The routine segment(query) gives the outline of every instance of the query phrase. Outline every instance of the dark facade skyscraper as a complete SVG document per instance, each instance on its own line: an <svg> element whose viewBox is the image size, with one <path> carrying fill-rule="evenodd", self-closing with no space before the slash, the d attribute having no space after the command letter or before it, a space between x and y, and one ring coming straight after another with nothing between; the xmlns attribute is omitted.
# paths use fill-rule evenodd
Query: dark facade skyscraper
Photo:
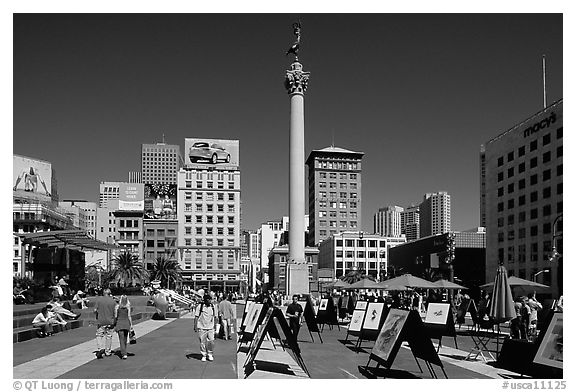
<svg viewBox="0 0 576 392"><path fill-rule="evenodd" d="M180 146L176 145L172 145L161 143L155 144L142 144L141 167L142 178L141 182L147 184L177 184L177 173L181 166Z"/></svg>
<svg viewBox="0 0 576 392"><path fill-rule="evenodd" d="M362 229L361 218L362 183L361 178L363 152L356 152L332 146L319 150L312 150L306 162L308 168L309 216L310 221L309 232L309 245L313 246L320 243L331 235L344 231L358 231Z"/></svg>

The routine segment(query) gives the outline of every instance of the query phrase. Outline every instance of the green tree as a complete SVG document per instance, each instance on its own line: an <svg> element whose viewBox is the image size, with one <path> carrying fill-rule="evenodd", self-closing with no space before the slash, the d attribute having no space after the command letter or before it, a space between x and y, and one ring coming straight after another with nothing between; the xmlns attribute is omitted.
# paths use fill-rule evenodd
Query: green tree
<svg viewBox="0 0 576 392"><path fill-rule="evenodd" d="M136 254L131 253L129 250L121 253L113 258L114 266L110 274L110 282L115 284L119 287L142 285L149 280L149 274L146 270Z"/></svg>
<svg viewBox="0 0 576 392"><path fill-rule="evenodd" d="M367 278L371 280L375 280L374 276L368 275L367 275L365 270L350 270L345 276L341 278L341 280L347 283L352 284Z"/></svg>
<svg viewBox="0 0 576 392"><path fill-rule="evenodd" d="M162 256L157 257L154 266L154 268L151 275L153 280L159 280L162 282L162 286L165 287L170 288L170 282L174 282L176 287L182 280L182 273L181 268L177 260L162 255Z"/></svg>

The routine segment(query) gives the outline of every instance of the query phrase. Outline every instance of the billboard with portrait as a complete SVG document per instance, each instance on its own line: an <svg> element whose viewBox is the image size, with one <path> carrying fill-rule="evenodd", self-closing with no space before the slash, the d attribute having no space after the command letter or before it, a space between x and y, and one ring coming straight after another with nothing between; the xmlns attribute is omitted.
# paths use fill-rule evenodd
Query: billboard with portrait
<svg viewBox="0 0 576 392"><path fill-rule="evenodd" d="M158 184L152 183L144 185L144 205L145 217L149 219L177 219L177 206L177 186L174 184Z"/></svg>
<svg viewBox="0 0 576 392"><path fill-rule="evenodd" d="M51 163L44 161L17 155L13 155L13 188L14 196L48 202L52 200L52 168Z"/></svg>
<svg viewBox="0 0 576 392"><path fill-rule="evenodd" d="M185 138L184 160L187 166L198 165L220 166L224 165L239 166L239 140L214 139L198 138Z"/></svg>
<svg viewBox="0 0 576 392"><path fill-rule="evenodd" d="M144 184L138 183L120 183L119 188L119 210L128 211L144 211Z"/></svg>

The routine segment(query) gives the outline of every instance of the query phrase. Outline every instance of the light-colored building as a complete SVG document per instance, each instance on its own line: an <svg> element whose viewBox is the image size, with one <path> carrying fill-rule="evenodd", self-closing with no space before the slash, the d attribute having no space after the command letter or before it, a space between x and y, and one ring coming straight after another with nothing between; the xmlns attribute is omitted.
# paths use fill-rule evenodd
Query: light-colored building
<svg viewBox="0 0 576 392"><path fill-rule="evenodd" d="M378 280L382 280L386 275L388 264L388 252L390 248L407 242L405 236L393 237L382 236L377 234L368 234L358 231L347 231L330 237L322 242L319 247L318 268L324 271L330 271L332 275L330 276L326 273L323 274L323 279L327 282L333 281L344 276L355 269L364 271Z"/></svg>
<svg viewBox="0 0 576 392"><path fill-rule="evenodd" d="M97 203L83 200L65 200L59 202L59 207L65 209L74 215L73 221L75 226L87 231L87 232L92 238L96 238L96 234L97 226L96 228L97 212Z"/></svg>
<svg viewBox="0 0 576 392"><path fill-rule="evenodd" d="M155 144L142 144L141 155L141 165L142 183L149 184L177 184L177 173L181 166L180 146L176 145L172 145L163 143L157 143Z"/></svg>
<svg viewBox="0 0 576 392"><path fill-rule="evenodd" d="M238 289L240 284L240 193L241 189L239 166L230 164L209 165L197 164L190 164L178 172L178 247L180 252L179 259L186 281L193 283L194 287L201 286L208 286L222 290Z"/></svg>
<svg viewBox="0 0 576 392"><path fill-rule="evenodd" d="M363 152L356 152L332 146L318 150L312 150L306 162L308 169L309 213L310 218L308 244L313 245L321 243L324 239L343 231L362 229L361 213L362 191L362 162Z"/></svg>
<svg viewBox="0 0 576 392"><path fill-rule="evenodd" d="M404 211L404 207L394 206L388 206L386 207L380 208L374 216L374 233L387 237L400 237L402 233L401 215Z"/></svg>
<svg viewBox="0 0 576 392"><path fill-rule="evenodd" d="M405 208L403 212L401 212L401 234L405 235L408 242L416 240L420 238L420 210L418 205L412 205Z"/></svg>
<svg viewBox="0 0 576 392"><path fill-rule="evenodd" d="M539 282L550 285L554 299L563 292L562 281L562 261L550 263L549 258L553 245L562 254L562 222L560 218L563 212L563 100L561 99L510 128L484 144L480 151L480 162L481 202L481 219L485 217L487 239L486 264L486 281L493 281L499 261L505 264L509 274L530 280L539 274ZM539 272L550 269L549 273Z"/></svg>
<svg viewBox="0 0 576 392"><path fill-rule="evenodd" d="M424 237L434 235L450 232L451 228L451 200L450 196L447 192L442 191L438 192L425 194L423 202L419 205L420 227L420 237Z"/></svg>
<svg viewBox="0 0 576 392"><path fill-rule="evenodd" d="M143 219L144 229L144 264L146 268L151 271L158 258L164 258L170 260L178 260L177 232L178 224L177 220L159 219Z"/></svg>
<svg viewBox="0 0 576 392"><path fill-rule="evenodd" d="M110 204L108 203L112 200L119 200L120 194L120 185L123 182L113 182L107 181L105 182L101 182L99 186L99 203L98 208L108 208Z"/></svg>
<svg viewBox="0 0 576 392"><path fill-rule="evenodd" d="M260 260L260 268L267 272L268 264L269 254L272 249L280 244L283 234L289 231L289 216L284 216L279 220L268 221L262 224L260 228L257 230L258 238L258 245L259 249L258 252ZM309 215L304 215L304 222L308 235L310 235L309 230Z"/></svg>

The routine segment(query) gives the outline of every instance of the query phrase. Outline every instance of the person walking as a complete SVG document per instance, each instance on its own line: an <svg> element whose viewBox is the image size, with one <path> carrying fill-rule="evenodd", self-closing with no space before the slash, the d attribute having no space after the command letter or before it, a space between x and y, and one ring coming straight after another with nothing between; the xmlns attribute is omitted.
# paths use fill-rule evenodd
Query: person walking
<svg viewBox="0 0 576 392"><path fill-rule="evenodd" d="M222 326L224 334L224 340L231 340L231 324L233 317L233 312L232 305L230 301L232 295L227 295L229 296L223 298L218 305L218 311Z"/></svg>
<svg viewBox="0 0 576 392"><path fill-rule="evenodd" d="M301 317L303 313L302 306L298 302L298 296L294 294L292 298L293 302L287 307L286 314L289 319L289 325L291 330L294 335L295 340L297 341L297 337L299 332L301 321Z"/></svg>
<svg viewBox="0 0 576 392"><path fill-rule="evenodd" d="M118 334L120 345L120 352L122 359L127 359L127 345L129 333L132 328L131 309L131 304L126 295L122 295L119 302L115 308L115 330Z"/></svg>
<svg viewBox="0 0 576 392"><path fill-rule="evenodd" d="M536 299L536 293L535 291L529 294L527 303L530 308L529 327L529 334L530 340L535 339L537 335L538 311L540 311L543 307L541 303Z"/></svg>
<svg viewBox="0 0 576 392"><path fill-rule="evenodd" d="M215 330L217 323L217 313L213 304L212 303L212 298L209 294L205 294L203 298L203 302L197 306L194 316L194 331L199 334L200 345L200 349L202 356L202 361L213 361L214 342Z"/></svg>
<svg viewBox="0 0 576 392"><path fill-rule="evenodd" d="M111 351L112 339L112 329L114 328L115 320L116 303L111 295L111 290L107 288L103 290L103 296L97 300L95 311L97 326L96 336L97 348L96 357L100 360L104 355L108 356L112 355Z"/></svg>

